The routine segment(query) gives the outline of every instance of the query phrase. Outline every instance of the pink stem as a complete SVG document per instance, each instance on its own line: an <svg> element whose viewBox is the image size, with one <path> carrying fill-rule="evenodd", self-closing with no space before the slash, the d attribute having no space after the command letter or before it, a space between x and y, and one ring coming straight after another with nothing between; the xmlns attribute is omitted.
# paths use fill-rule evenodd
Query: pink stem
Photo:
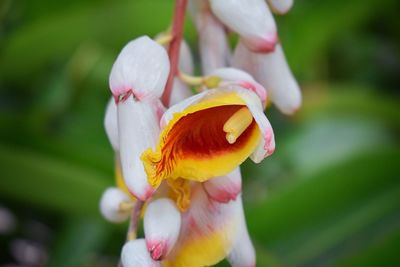
<svg viewBox="0 0 400 267"><path fill-rule="evenodd" d="M169 106L172 90L173 83L174 79L177 74L178 70L179 55L181 42L182 38L185 14L187 4L187 0L176 0L175 5L174 15L172 29L172 34L173 38L169 46L168 53L170 61L170 72L162 98L163 104L167 107Z"/></svg>
<svg viewBox="0 0 400 267"><path fill-rule="evenodd" d="M129 224L128 234L127 238L129 238L129 234L132 233L137 233L138 222L140 218L141 210L145 202L138 200L135 205L132 211L131 215L130 226Z"/></svg>

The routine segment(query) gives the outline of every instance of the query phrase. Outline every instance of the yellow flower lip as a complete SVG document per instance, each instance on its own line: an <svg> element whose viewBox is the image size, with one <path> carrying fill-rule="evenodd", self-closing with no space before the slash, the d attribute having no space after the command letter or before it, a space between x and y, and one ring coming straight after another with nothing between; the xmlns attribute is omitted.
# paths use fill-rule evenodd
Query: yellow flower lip
<svg viewBox="0 0 400 267"><path fill-rule="evenodd" d="M181 178L194 181L202 182L216 176L223 176L230 172L245 160L257 149L267 133L269 137L273 136L272 130L263 112L260 100L253 92L231 88L224 90L219 88L204 92L188 99L183 106L176 105L166 112L167 116L165 126L160 135L159 141L155 150L147 149L141 157L150 184L154 187L158 187L163 180ZM259 125L260 116L266 120L265 126L262 130ZM255 109L258 117L254 117ZM270 138L268 145L274 140Z"/></svg>

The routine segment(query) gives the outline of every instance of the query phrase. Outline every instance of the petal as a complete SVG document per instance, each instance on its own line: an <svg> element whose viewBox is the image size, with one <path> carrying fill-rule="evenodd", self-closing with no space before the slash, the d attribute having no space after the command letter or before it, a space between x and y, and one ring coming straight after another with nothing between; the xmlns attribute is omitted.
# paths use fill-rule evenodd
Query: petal
<svg viewBox="0 0 400 267"><path fill-rule="evenodd" d="M241 164L256 148L262 136L265 140L265 147L270 147L273 140L273 133L269 123L263 112L262 105L257 95L250 91L239 87L228 86L230 87L210 90L187 99L176 106L166 111L165 116L172 119L161 119L166 125L160 136L159 143L154 151L148 149L143 153L142 158L150 182L155 188L166 178L174 179L181 178L198 181L204 181L212 177L225 175ZM239 111L244 109L247 123L242 129L233 142L227 141L227 134L224 130L225 123ZM251 111L249 116L246 110Z"/></svg>
<svg viewBox="0 0 400 267"><path fill-rule="evenodd" d="M106 109L105 117L104 121L104 125L107 136L115 152L119 150L118 130L117 115L117 107L113 98L111 98L108 103Z"/></svg>
<svg viewBox="0 0 400 267"><path fill-rule="evenodd" d="M154 191L147 181L147 177L144 171L143 165L139 157L146 148L155 146L159 131L158 120L155 108L151 103L143 102L136 102L132 96L127 99L119 103L117 107L118 111L119 138L120 142L120 156L123 178L130 192L135 195L138 199L144 201L150 197Z"/></svg>
<svg viewBox="0 0 400 267"><path fill-rule="evenodd" d="M223 81L226 81L239 82L239 85L243 87L252 91L258 95L263 103L264 104L266 103L267 95L266 90L261 84L257 83L251 75L241 70L234 68L220 68L215 70L209 75L219 76Z"/></svg>
<svg viewBox="0 0 400 267"><path fill-rule="evenodd" d="M210 198L221 203L227 203L232 200L235 200L238 195L240 194L242 181L239 167L233 171L225 176L216 177L209 180L203 183L204 188Z"/></svg>
<svg viewBox="0 0 400 267"><path fill-rule="evenodd" d="M165 258L172 249L177 241L181 225L181 217L180 213L173 202L169 199L165 198L160 198L150 203L147 207L144 216L144 230L147 247L153 260L160 260Z"/></svg>
<svg viewBox="0 0 400 267"><path fill-rule="evenodd" d="M238 236L232 250L229 254L227 258L232 267L254 267L256 262L256 257L254 247L249 236L244 215L242 204L240 214L241 215L240 222L240 228Z"/></svg>
<svg viewBox="0 0 400 267"><path fill-rule="evenodd" d="M123 94L132 91L134 95L137 99L155 99L161 96L165 86L170 66L168 56L164 48L146 36L142 36L128 43L122 50L112 68L109 81L109 84L114 97L118 97Z"/></svg>
<svg viewBox="0 0 400 267"><path fill-rule="evenodd" d="M263 54L252 53L240 41L234 53L234 66L242 69L252 74L254 78L264 86L267 90L270 98L283 113L288 114L294 113L301 106L301 94L300 89L290 70L285 58L281 45L278 45L273 53Z"/></svg>
<svg viewBox="0 0 400 267"><path fill-rule="evenodd" d="M192 54L189 46L185 40L182 40L180 48L179 67L179 69L185 72L185 73L192 74L194 70L194 66Z"/></svg>
<svg viewBox="0 0 400 267"><path fill-rule="evenodd" d="M208 198L201 184L196 184L193 189L190 209L183 216L182 227L177 244L167 259L166 266L172 267L185 267L189 266L194 267L213 266L227 256L231 250L236 239L240 225L240 218L241 200L232 201L227 204L219 203Z"/></svg>
<svg viewBox="0 0 400 267"><path fill-rule="evenodd" d="M137 239L128 242L124 245L122 250L121 257L122 265L125 267L159 267L161 266L159 262L155 261L151 258L149 253L147 250L146 243L144 239Z"/></svg>
<svg viewBox="0 0 400 267"><path fill-rule="evenodd" d="M178 78L174 78L173 89L171 95L170 104L173 105L174 105L187 98L193 95L193 93L191 89L182 81Z"/></svg>
<svg viewBox="0 0 400 267"><path fill-rule="evenodd" d="M192 0L189 7L199 36L199 46L202 70L203 74L208 74L216 68L225 67L230 63L231 53L228 43L225 28L217 18L210 12L210 8L207 1L201 0Z"/></svg>
<svg viewBox="0 0 400 267"><path fill-rule="evenodd" d="M277 31L275 22L273 16L264 0L254 0L250 1L246 0L210 0L211 8L214 14L228 27L239 34L249 49L259 52L269 52L274 50L277 42Z"/></svg>
<svg viewBox="0 0 400 267"><path fill-rule="evenodd" d="M277 14L285 14L292 8L293 4L293 0L268 0L268 3L273 12Z"/></svg>
<svg viewBox="0 0 400 267"><path fill-rule="evenodd" d="M124 202L128 203L132 200L130 198L126 193L119 189L114 187L110 187L105 190L101 198L100 205L100 209L101 213L104 217L106 219L111 222L118 223L126 221L130 215L130 211L124 211L120 209L120 204Z"/></svg>

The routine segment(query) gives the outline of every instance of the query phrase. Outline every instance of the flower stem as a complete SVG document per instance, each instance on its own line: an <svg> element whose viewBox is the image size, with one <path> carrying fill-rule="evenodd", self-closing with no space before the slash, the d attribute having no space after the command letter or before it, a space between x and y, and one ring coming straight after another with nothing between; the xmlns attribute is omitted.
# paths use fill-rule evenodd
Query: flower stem
<svg viewBox="0 0 400 267"><path fill-rule="evenodd" d="M132 211L130 223L128 231L127 238L128 241L136 239L137 235L137 232L138 222L140 218L141 211L144 204L144 202L139 200L135 203L135 205Z"/></svg>
<svg viewBox="0 0 400 267"><path fill-rule="evenodd" d="M172 27L172 35L173 37L168 49L168 53L170 61L170 71L164 92L162 98L162 102L167 108L169 105L174 79L177 74L178 70L179 55L181 42L182 38L185 14L187 4L187 0L175 0L175 6L174 15Z"/></svg>

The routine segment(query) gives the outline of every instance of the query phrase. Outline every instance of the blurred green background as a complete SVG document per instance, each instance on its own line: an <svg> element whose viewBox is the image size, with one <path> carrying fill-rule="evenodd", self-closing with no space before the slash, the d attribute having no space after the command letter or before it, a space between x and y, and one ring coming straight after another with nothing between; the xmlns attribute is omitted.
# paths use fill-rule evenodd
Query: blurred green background
<svg viewBox="0 0 400 267"><path fill-rule="evenodd" d="M289 62L302 87L304 98L303 108L293 117L284 116L273 108L267 111L275 130L277 146L277 152L258 166L248 161L243 165L245 204L249 230L256 246L259 266L400 266L400 157L399 142L400 110L399 99L400 73L400 2L395 0L298 0L289 15L277 17L281 39ZM76 0L62 1L40 0L0 0L0 171L0 266L42 266L61 267L92 266L115 266L124 240L126 225L111 225L101 218L98 211L98 202L103 189L113 184L113 153L103 129L104 107L109 98L108 77L111 66L119 51L127 41L144 34L152 36L168 27L173 7L172 0ZM193 51L196 51L196 35L189 20L184 33Z"/></svg>

